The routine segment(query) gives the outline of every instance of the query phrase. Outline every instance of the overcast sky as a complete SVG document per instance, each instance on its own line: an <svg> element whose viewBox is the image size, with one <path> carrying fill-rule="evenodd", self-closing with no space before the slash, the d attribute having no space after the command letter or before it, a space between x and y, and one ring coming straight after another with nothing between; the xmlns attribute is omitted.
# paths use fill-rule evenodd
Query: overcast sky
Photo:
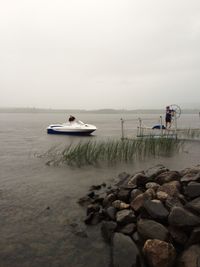
<svg viewBox="0 0 200 267"><path fill-rule="evenodd" d="M132 109L143 108L162 108L169 104L200 103L200 0L194 0L41 0L0 0L0 107L29 107L81 109L118 108Z"/></svg>

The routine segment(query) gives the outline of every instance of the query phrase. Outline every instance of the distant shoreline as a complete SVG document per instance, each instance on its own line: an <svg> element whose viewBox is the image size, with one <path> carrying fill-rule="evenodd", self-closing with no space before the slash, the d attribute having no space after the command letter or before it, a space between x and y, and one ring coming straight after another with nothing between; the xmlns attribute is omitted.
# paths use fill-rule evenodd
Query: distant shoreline
<svg viewBox="0 0 200 267"><path fill-rule="evenodd" d="M117 109L97 109L93 110L75 109L57 109L29 108L0 108L0 113L66 113L73 114L77 113L104 114L160 114L164 112L166 111L163 109L137 109L133 110ZM183 109L182 112L184 114L199 114L199 109Z"/></svg>

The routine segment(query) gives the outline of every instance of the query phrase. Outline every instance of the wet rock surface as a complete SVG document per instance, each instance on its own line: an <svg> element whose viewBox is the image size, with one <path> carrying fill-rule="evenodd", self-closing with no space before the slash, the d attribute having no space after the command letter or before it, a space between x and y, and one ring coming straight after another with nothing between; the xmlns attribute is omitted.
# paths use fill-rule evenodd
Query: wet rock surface
<svg viewBox="0 0 200 267"><path fill-rule="evenodd" d="M121 266L126 267L183 267L200 267L200 194L199 190L200 186L200 165L180 171L168 170L164 165L158 165L147 170L131 174L124 172L120 173L112 186L100 185L91 186L89 192L77 202L86 208L86 213L85 222L87 226L92 225L101 224L101 230L103 238L107 242L110 249L110 267L117 267ZM84 229L84 236L88 234Z"/></svg>

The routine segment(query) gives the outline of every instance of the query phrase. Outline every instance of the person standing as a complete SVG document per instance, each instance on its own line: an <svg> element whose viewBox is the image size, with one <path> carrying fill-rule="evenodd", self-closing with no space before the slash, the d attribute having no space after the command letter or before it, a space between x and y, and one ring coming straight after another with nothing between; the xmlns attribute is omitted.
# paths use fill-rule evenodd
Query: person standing
<svg viewBox="0 0 200 267"><path fill-rule="evenodd" d="M165 121L165 125L166 129L167 129L171 127L172 115L172 111L168 105L166 108Z"/></svg>
<svg viewBox="0 0 200 267"><path fill-rule="evenodd" d="M75 121L76 118L74 116L70 115L69 120L70 123Z"/></svg>

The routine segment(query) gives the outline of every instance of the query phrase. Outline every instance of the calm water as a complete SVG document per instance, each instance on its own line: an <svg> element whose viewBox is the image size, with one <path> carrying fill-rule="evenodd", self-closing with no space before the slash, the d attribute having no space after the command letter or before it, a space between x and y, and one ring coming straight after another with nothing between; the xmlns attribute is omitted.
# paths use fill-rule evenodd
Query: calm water
<svg viewBox="0 0 200 267"><path fill-rule="evenodd" d="M200 143L192 142L187 144L183 153L170 158L163 158L151 159L133 164L110 167L86 167L79 169L66 166L53 167L44 165L47 159L35 156L44 153L54 145L63 146L90 138L99 139L117 138L121 136L120 127L120 115L74 114L82 121L96 125L98 129L93 137L78 137L47 135L46 128L49 124L63 122L66 116L65 114L22 114L0 113L0 242L0 267L39 267L51 266L70 267L97 267L108 266L109 260L109 254L106 245L103 241L97 227L86 227L82 222L86 211L77 204L77 199L87 193L90 185L105 182L109 185L119 172L126 171L132 173L140 169L145 169L155 164L162 163L171 169L182 169L199 163L200 153ZM199 115L183 115L178 123L183 127L200 127ZM126 134L130 136L135 133L138 122L138 115L123 115L123 118L131 120L125 124ZM157 114L141 115L144 119L144 123L149 126L156 124L160 118ZM81 235L85 230L87 237Z"/></svg>

